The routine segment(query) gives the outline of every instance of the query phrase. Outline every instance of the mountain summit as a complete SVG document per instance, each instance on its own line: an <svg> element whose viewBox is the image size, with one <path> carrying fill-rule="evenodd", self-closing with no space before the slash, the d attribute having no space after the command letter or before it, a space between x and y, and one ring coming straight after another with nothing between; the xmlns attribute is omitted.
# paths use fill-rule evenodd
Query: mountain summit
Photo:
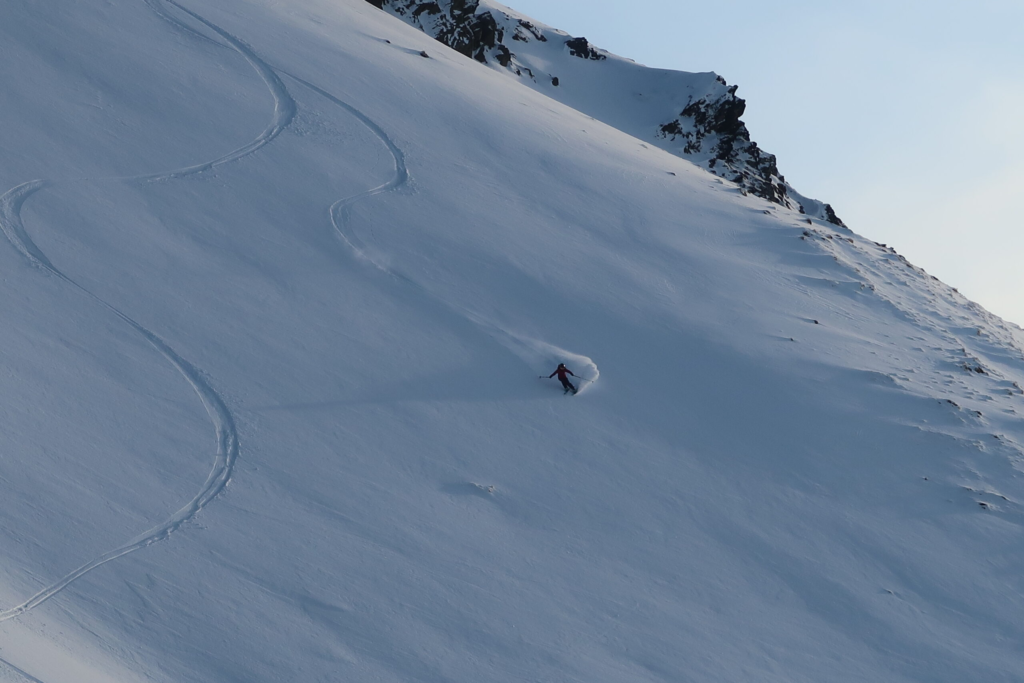
<svg viewBox="0 0 1024 683"><path fill-rule="evenodd" d="M689 160L761 198L839 226L844 225L830 205L802 196L780 175L775 156L760 149L741 120L746 104L736 95L737 87L715 73L691 73L649 68L597 48L587 40L544 25L489 0L367 0L372 5L393 14L461 54L513 76L533 89L644 141Z"/></svg>

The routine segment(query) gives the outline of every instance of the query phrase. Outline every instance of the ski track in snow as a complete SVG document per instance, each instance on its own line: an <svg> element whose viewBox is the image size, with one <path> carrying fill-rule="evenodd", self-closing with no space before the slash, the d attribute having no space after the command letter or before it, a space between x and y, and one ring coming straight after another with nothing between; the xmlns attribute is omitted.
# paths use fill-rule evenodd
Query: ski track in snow
<svg viewBox="0 0 1024 683"><path fill-rule="evenodd" d="M158 336L133 318L75 281L54 265L28 234L21 217L21 210L27 198L50 185L47 180L34 180L17 186L0 197L0 228L9 242L32 264L63 281L115 315L153 346L186 380L200 398L216 429L217 453L213 469L197 495L165 521L74 570L19 605L0 612L0 623L19 617L43 603L89 572L109 562L168 538L222 492L230 480L239 451L238 435L232 415L223 400L197 369ZM278 73L284 74L338 106L370 130L388 150L394 160L394 174L388 181L378 186L337 201L329 209L332 227L354 253L383 272L412 286L431 298L440 300L423 285L373 259L355 236L345 229L351 220L351 208L360 201L397 190L408 184L410 177L403 152L377 123L356 108L306 80L273 67L259 57L245 42L174 0L143 0L159 17L175 26L185 35L219 44L166 11L164 5L172 6L216 34L243 57L261 77L274 98L274 110L271 123L250 143L210 161L166 172L132 177L127 180L154 181L178 179L202 173L252 154L278 137L296 117L297 105ZM472 311L442 300L443 304L480 327L531 365L540 360L570 360L590 368L593 377L583 381L593 383L600 376L597 367L590 359L538 340L526 338L503 329ZM8 663L3 662L30 680L36 680Z"/></svg>
<svg viewBox="0 0 1024 683"><path fill-rule="evenodd" d="M28 198L49 185L44 179L20 184L0 197L0 228L9 242L33 265L58 278L115 315L153 346L186 380L200 398L216 429L217 450L214 466L199 492L186 504L165 521L79 567L18 605L0 612L0 623L19 617L46 601L89 572L109 562L163 540L179 529L222 492L231 478L239 452L239 440L233 417L223 400L198 369L183 358L156 334L122 311L75 281L56 267L30 237L21 218L22 207ZM267 128L250 143L214 160L164 173L139 176L132 179L154 181L180 178L201 173L251 154L276 138L293 121L297 106L278 74L245 43L204 18L172 0L144 0L160 17L176 25L186 34L211 40L163 10L162 2L171 5L214 32L244 57L265 82L275 101L273 118ZM7 666L32 681L37 680L5 661Z"/></svg>
<svg viewBox="0 0 1024 683"><path fill-rule="evenodd" d="M267 128L251 142L214 160L169 172L138 177L137 180L157 181L182 178L201 173L251 154L269 143L283 132L294 119L297 109L295 102L277 73L244 42L198 14L182 6L174 0L146 0L146 4L155 10L161 18L177 25L182 32L190 35L207 38L201 34L163 10L160 6L161 1L171 5L208 28L224 40L236 51L243 56L264 81L273 96L275 103L273 118Z"/></svg>
<svg viewBox="0 0 1024 683"><path fill-rule="evenodd" d="M329 211L332 226L342 241L360 258L384 273L409 285L424 295L441 303L460 316L470 321L531 366L561 362L573 362L588 369L591 377L581 379L578 389L581 394L585 386L595 383L600 375L597 365L588 357L573 353L549 343L519 335L503 328L484 317L464 307L442 299L418 282L374 258L349 228L352 206L366 199L398 190L409 183L410 177L404 154L382 127L357 108L313 84L288 72L279 71L346 111L372 132L388 150L393 159L394 169L393 176L386 182L376 187L339 200L332 205Z"/></svg>
<svg viewBox="0 0 1024 683"><path fill-rule="evenodd" d="M386 146L393 158L394 166L394 176L386 182L376 187L337 201L330 208L331 221L335 230L341 238L355 253L383 271L401 278L406 281L413 282L407 278L397 274L372 259L354 237L347 234L343 227L350 221L351 207L362 200L378 195L394 191L408 184L410 178L403 153L386 132L375 122L356 108L315 85L303 79L282 70L281 72L343 109L366 127Z"/></svg>
<svg viewBox="0 0 1024 683"><path fill-rule="evenodd" d="M174 17L164 9L164 3L169 0L142 0L159 18L172 26L177 30L190 36L201 40L218 47L225 47L223 44L196 30L184 23Z"/></svg>
<svg viewBox="0 0 1024 683"><path fill-rule="evenodd" d="M224 489L230 478L239 450L237 434L232 415L219 395L203 378L198 370L179 355L157 335L120 310L69 277L53 265L28 235L20 216L20 209L28 197L45 186L43 181L34 181L16 187L0 198L0 226L8 240L34 265L54 275L110 311L143 337L178 370L201 399L216 428L217 440L217 454L213 468L202 488L195 497L163 523L148 530L126 543L81 566L19 605L0 612L0 623L18 617L54 596L76 580L94 569L115 559L165 539L195 515Z"/></svg>
<svg viewBox="0 0 1024 683"><path fill-rule="evenodd" d="M0 664L7 668L31 683L43 683L41 680L34 677L5 659L0 658Z"/></svg>

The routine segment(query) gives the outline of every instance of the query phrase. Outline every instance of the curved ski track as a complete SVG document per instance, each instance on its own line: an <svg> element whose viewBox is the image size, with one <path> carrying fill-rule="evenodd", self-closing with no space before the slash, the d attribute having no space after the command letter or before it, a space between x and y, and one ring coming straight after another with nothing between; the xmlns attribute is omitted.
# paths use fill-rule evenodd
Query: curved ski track
<svg viewBox="0 0 1024 683"><path fill-rule="evenodd" d="M354 236L346 233L344 226L349 222L353 205L367 198L397 190L408 183L410 178L403 153L386 132L374 121L356 108L306 80L282 71L291 78L343 109L370 130L387 148L393 158L394 174L390 180L376 187L337 201L329 208L332 225L338 235L355 253L383 271L412 283L412 281L392 271L373 260Z"/></svg>
<svg viewBox="0 0 1024 683"><path fill-rule="evenodd" d="M19 617L60 592L73 582L100 566L165 539L187 522L223 491L230 479L239 453L239 440L234 420L224 401L199 370L183 358L156 334L113 305L79 284L56 267L30 237L21 218L22 205L31 195L49 185L46 180L36 180L19 185L0 197L0 228L9 242L33 265L55 276L111 312L153 346L185 379L200 398L216 429L217 451L213 467L199 492L186 504L165 521L74 570L19 605L0 611L0 623ZM296 113L296 104L278 74L241 40L173 0L144 0L162 18L176 25L186 34L211 40L163 10L162 3L171 5L215 33L244 57L265 82L275 101L273 118L267 128L250 143L208 162L164 173L139 176L132 179L153 181L180 178L201 173L251 154L273 140L291 123ZM35 680L12 665L7 665L31 680Z"/></svg>
<svg viewBox="0 0 1024 683"><path fill-rule="evenodd" d="M42 681L32 676L23 670L6 660L7 659L0 658L0 663L18 675L31 683L43 683Z"/></svg>
<svg viewBox="0 0 1024 683"><path fill-rule="evenodd" d="M522 359L531 362L538 354L555 359L565 360L573 358L591 367L594 377L582 380L589 384L595 383L601 374L597 365L590 359L538 340L526 338L505 329L483 316L467 308L442 299L420 283L373 258L359 239L346 228L351 220L351 209L356 203L374 196L395 191L408 184L410 177L404 154L382 127L357 108L302 78L281 70L281 73L288 76L346 111L372 132L389 151L393 158L394 173L391 179L376 187L339 200L330 207L330 220L335 231L343 242L348 245L357 256L367 261L380 271L411 286L425 296L439 302L455 314L471 322Z"/></svg>
<svg viewBox="0 0 1024 683"><path fill-rule="evenodd" d="M135 179L155 181L182 178L201 173L251 154L266 145L279 135L292 121L296 114L296 103L273 68L257 56L253 49L244 42L196 13L184 7L174 0L146 0L146 4L155 10L164 19L176 24L184 33L203 38L206 37L162 10L159 6L159 2L164 2L176 8L208 28L224 40L236 51L241 54L264 81L275 100L274 114L271 122L264 131L251 142L214 160L169 172L139 177Z"/></svg>
<svg viewBox="0 0 1024 683"><path fill-rule="evenodd" d="M81 566L19 605L0 612L0 623L19 617L65 589L70 584L99 566L165 539L187 522L223 491L231 477L239 452L239 441L233 418L224 401L196 368L178 354L157 335L116 307L76 282L56 267L29 236L21 218L22 205L32 194L50 185L44 179L21 184L0 197L0 228L10 243L31 263L57 277L113 313L149 343L175 367L197 393L215 426L217 438L217 453L213 469L197 495L168 519L120 546ZM344 230L351 217L351 207L364 199L397 190L409 183L410 177L403 152L376 122L356 108L306 80L275 68L263 60L245 42L174 0L143 0L159 17L175 26L185 35L221 45L164 10L164 5L170 5L216 34L243 57L261 77L274 98L274 112L270 124L251 142L213 160L168 172L137 176L125 180L156 181L182 178L202 173L252 154L278 137L294 119L298 106L278 74L284 74L346 111L372 132L389 151L395 163L392 179L378 186L337 201L329 209L331 223L338 236L357 254L385 273L411 285L499 339L509 348L534 346L534 340L523 339L470 311L440 299L420 283L375 261L355 237Z"/></svg>

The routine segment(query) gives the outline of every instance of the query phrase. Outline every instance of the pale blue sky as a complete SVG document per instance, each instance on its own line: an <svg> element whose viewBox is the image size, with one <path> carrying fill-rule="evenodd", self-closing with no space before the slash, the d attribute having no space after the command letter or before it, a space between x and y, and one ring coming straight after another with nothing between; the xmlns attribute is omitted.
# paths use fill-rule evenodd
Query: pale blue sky
<svg viewBox="0 0 1024 683"><path fill-rule="evenodd" d="M1024 220L1021 213L1024 176L1024 0L983 0L944 2L866 0L840 3L737 0L696 4L672 0L506 0L507 5L542 22L588 38L600 47L651 66L692 71L715 71L737 86L749 105L744 117L755 141L779 158L779 168L801 193L832 203L840 216L858 233L895 247L906 257L998 314L1024 326Z"/></svg>

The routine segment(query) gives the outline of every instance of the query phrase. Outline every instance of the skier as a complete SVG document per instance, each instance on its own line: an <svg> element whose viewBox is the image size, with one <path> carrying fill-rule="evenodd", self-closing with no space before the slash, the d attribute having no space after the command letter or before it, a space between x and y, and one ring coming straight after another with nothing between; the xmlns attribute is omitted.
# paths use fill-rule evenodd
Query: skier
<svg viewBox="0 0 1024 683"><path fill-rule="evenodd" d="M567 379L567 374L576 377L563 363L560 363L554 372L548 377L549 379L557 375L560 382L565 390L565 393L572 391L574 395L577 393L577 388Z"/></svg>

